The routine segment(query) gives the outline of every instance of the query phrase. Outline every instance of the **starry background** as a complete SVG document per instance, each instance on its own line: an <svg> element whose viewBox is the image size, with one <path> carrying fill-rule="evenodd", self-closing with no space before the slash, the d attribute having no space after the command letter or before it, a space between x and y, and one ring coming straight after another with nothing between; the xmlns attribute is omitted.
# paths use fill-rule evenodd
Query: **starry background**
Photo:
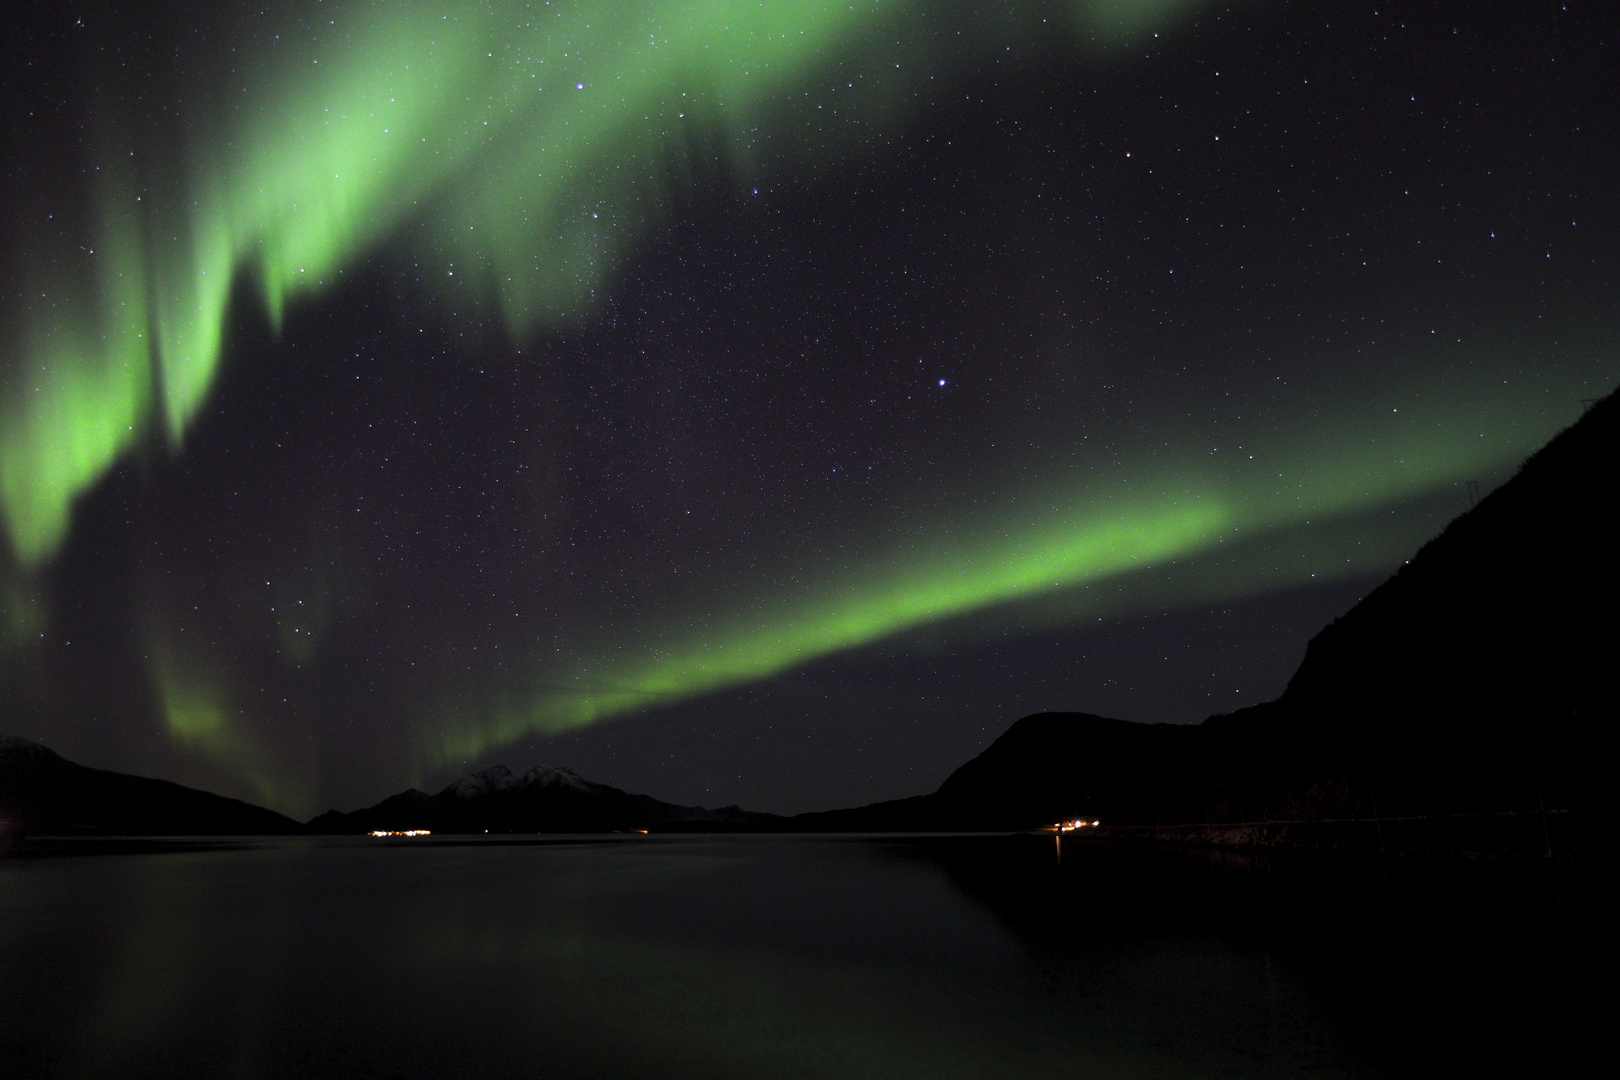
<svg viewBox="0 0 1620 1080"><path fill-rule="evenodd" d="M258 9L31 5L7 16L5 351L0 357L3 637L0 727L97 766L164 776L308 816L499 762L520 770L542 759L670 801L796 813L924 792L1027 712L1068 708L1146 722L1191 723L1280 694L1308 641L1436 532L1616 381L1620 17L1606 3L1099 3L783 5L738 37L748 4L492 4L480 9L304 3ZM403 152L317 133L339 113L413 133ZM576 65L524 99L541 58ZM686 60L660 69L645 54L686 35ZM804 29L815 43L794 54L760 51Z"/></svg>

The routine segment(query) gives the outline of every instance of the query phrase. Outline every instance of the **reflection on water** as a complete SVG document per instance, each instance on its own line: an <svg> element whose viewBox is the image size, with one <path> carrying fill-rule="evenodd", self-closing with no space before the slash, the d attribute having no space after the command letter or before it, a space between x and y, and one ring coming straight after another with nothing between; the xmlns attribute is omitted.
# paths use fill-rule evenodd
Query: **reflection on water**
<svg viewBox="0 0 1620 1080"><path fill-rule="evenodd" d="M1573 988L1613 967L1608 886L1519 873L1354 866L1332 868L1066 845L1059 865L1050 838L650 838L542 842L318 841L0 861L0 1075L8 1077L1112 1077L1456 1075L1521 1066L1524 1074L1558 1072L1594 1049L1614 1001L1579 997Z"/></svg>

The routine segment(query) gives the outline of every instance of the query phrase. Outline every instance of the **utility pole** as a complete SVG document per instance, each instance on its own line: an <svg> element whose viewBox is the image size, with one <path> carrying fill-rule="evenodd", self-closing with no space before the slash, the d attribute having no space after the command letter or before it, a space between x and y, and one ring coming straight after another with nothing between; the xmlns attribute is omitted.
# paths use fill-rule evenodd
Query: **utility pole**
<svg viewBox="0 0 1620 1080"><path fill-rule="evenodd" d="M1470 479L1467 483L1467 490L1471 509L1477 506L1480 500L1479 481Z"/></svg>

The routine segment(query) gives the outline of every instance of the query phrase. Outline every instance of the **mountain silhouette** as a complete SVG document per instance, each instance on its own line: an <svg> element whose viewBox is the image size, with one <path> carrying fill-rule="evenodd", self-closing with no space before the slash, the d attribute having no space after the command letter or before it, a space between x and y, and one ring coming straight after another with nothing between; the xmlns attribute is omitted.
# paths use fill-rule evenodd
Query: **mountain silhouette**
<svg viewBox="0 0 1620 1080"><path fill-rule="evenodd" d="M69 836L242 835L290 834L303 832L303 825L271 810L170 782L87 767L68 761L45 746L12 736L0 736L0 833Z"/></svg>
<svg viewBox="0 0 1620 1080"><path fill-rule="evenodd" d="M756 826L778 820L772 815L747 812L735 806L715 810L675 805L583 779L570 769L542 763L519 778L503 765L466 775L433 796L412 788L365 809L349 813L330 811L310 821L309 830L322 833L360 833L425 829L435 833L504 833L646 831L654 828Z"/></svg>
<svg viewBox="0 0 1620 1080"><path fill-rule="evenodd" d="M795 827L821 829L1021 829L1081 818L1193 838L1463 850L1608 850L1617 792L1613 769L1620 704L1615 675L1620 639L1612 502L1620 456L1620 398L1611 394L1524 463L1515 476L1461 516L1353 609L1317 634L1280 699L1187 726L1136 724L1077 713L1026 716L930 795L794 818Z"/></svg>

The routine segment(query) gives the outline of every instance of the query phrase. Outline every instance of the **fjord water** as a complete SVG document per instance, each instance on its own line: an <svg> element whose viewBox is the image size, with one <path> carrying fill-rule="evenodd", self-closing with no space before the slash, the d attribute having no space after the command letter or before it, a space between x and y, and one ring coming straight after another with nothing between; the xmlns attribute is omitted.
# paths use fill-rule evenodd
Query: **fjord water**
<svg viewBox="0 0 1620 1080"><path fill-rule="evenodd" d="M1339 864L1095 846L1028 837L674 837L379 841L345 840L163 845L0 859L0 1075L8 1077L982 1077L1427 1076L1567 1073L1603 1039L1613 995L1591 996L1613 970L1612 889L1540 868L1504 870L1382 863Z"/></svg>

